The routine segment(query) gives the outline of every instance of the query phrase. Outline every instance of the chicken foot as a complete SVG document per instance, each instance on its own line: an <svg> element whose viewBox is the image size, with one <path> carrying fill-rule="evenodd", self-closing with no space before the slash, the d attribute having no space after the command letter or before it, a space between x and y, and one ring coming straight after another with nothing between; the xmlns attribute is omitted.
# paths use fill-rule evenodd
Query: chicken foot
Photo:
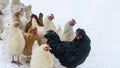
<svg viewBox="0 0 120 68"><path fill-rule="evenodd" d="M18 65L19 66L23 64L19 61L19 56L17 56L17 61L14 60L14 56L12 56L12 60L11 63L14 63Z"/></svg>
<svg viewBox="0 0 120 68"><path fill-rule="evenodd" d="M30 63L30 61L31 57L27 56L27 60L26 63Z"/></svg>
<svg viewBox="0 0 120 68"><path fill-rule="evenodd" d="M14 56L12 56L12 60L11 63L16 63L15 59L14 61Z"/></svg>

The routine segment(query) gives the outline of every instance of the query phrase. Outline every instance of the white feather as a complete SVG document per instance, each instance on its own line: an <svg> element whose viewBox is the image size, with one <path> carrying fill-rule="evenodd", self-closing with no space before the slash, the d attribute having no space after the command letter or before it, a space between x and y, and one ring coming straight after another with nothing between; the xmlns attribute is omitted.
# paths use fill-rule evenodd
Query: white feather
<svg viewBox="0 0 120 68"><path fill-rule="evenodd" d="M32 53L34 53L37 49L38 47L39 49L39 45L37 40L35 40L32 48Z"/></svg>
<svg viewBox="0 0 120 68"><path fill-rule="evenodd" d="M59 36L60 37L61 37L63 32L61 27L60 26L59 24L57 31L56 29L56 31Z"/></svg>
<svg viewBox="0 0 120 68"><path fill-rule="evenodd" d="M49 51L45 51L44 48L45 47L48 45L44 44L40 46L38 46L40 47L34 50L33 48L34 51L31 57L30 66L30 68L53 68L54 64L54 63L51 53ZM36 43L36 42L35 41L35 43ZM38 44L37 43L37 45L38 45Z"/></svg>
<svg viewBox="0 0 120 68"><path fill-rule="evenodd" d="M9 33L10 31L9 36L7 43L8 41L7 45L8 44L6 47L6 50L9 55L13 56L17 56L23 53L23 52L25 45L25 41L20 29L18 28L13 27L13 25L11 25L9 29L10 30Z"/></svg>
<svg viewBox="0 0 120 68"><path fill-rule="evenodd" d="M44 27L46 31L51 30L52 30L56 31L56 28L53 22L51 21L53 20L49 20L47 15L46 18L44 20Z"/></svg>
<svg viewBox="0 0 120 68"><path fill-rule="evenodd" d="M74 39L75 35L74 31L73 30L73 26L71 26L69 25L70 21L66 22L66 23L64 27L64 30L62 35L61 38L62 41L72 41Z"/></svg>

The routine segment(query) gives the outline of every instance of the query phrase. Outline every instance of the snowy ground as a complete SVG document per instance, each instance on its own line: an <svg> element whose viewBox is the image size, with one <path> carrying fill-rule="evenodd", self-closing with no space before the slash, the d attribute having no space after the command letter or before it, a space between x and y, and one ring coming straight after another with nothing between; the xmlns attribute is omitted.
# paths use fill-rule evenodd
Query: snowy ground
<svg viewBox="0 0 120 68"><path fill-rule="evenodd" d="M120 30L119 32L120 26L120 0L80 0L82 1L76 0L77 1L68 0L54 1L56 0L50 1L52 0L47 0L43 1L43 0L36 2L38 1L30 0L20 0L24 3L27 4L27 5L31 3L33 6L33 12L37 13L38 14L40 12L36 12L40 10L41 12L45 13L45 15L50 13L53 12L56 18L54 21L56 25L59 24L62 26L65 24L63 23L72 18L73 18L77 21L77 25L74 27L74 31L77 27L84 28L91 39L92 41L91 45L92 49L90 55L82 66L81 68L119 68L120 60L120 53L119 55L120 49ZM0 41L0 68L29 68L29 64L25 64L19 67L16 65L10 63L10 57L5 53L4 48L6 44L4 39L3 41ZM8 22L9 20L9 12L8 14L6 10L5 23L6 26Z"/></svg>

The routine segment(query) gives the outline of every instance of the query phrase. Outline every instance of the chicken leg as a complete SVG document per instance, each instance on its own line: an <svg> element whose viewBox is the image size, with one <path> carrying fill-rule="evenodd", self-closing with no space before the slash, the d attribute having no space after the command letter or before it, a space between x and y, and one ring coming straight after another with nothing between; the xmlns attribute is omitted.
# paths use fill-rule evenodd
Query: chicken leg
<svg viewBox="0 0 120 68"><path fill-rule="evenodd" d="M12 56L12 60L11 63L14 63L18 65L19 66L23 64L19 61L19 56L17 56L17 61L14 60L14 56Z"/></svg>
<svg viewBox="0 0 120 68"><path fill-rule="evenodd" d="M15 59L14 61L14 56L12 56L12 60L11 63L16 63Z"/></svg>
<svg viewBox="0 0 120 68"><path fill-rule="evenodd" d="M18 64L18 66L23 65L19 60L19 56L17 56L17 60L19 61L16 61L16 64Z"/></svg>
<svg viewBox="0 0 120 68"><path fill-rule="evenodd" d="M30 58L31 57L27 56L27 60L26 63L30 63Z"/></svg>

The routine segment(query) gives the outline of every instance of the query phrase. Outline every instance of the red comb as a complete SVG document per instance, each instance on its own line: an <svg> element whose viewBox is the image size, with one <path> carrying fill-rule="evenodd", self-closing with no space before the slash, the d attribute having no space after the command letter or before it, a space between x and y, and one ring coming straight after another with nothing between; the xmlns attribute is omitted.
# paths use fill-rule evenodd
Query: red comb
<svg viewBox="0 0 120 68"><path fill-rule="evenodd" d="M54 19L54 16L51 12L51 15Z"/></svg>
<svg viewBox="0 0 120 68"><path fill-rule="evenodd" d="M76 25L76 22L73 18L72 20Z"/></svg>

